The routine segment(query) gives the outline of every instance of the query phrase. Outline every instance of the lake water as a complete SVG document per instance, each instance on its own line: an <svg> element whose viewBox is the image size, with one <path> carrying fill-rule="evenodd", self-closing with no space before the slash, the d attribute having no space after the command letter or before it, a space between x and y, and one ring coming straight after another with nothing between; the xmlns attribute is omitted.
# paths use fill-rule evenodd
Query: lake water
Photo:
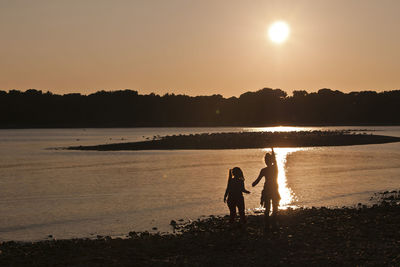
<svg viewBox="0 0 400 267"><path fill-rule="evenodd" d="M237 166L241 167L246 178L245 184L251 194L245 196L246 208L252 210L258 208L262 183L252 189L251 184L264 166L263 159L266 149L146 151L107 152L54 150L48 148L144 140L156 136L210 132L298 130L325 129L360 129L379 130L373 133L400 137L400 127L310 127L304 128L288 127L268 128L135 128L113 129L38 129L0 130L0 240L33 240L44 239L51 234L54 238L89 237L100 235L120 236L132 231L150 230L155 226L160 231L170 231L169 221L196 219L203 215L220 215L229 213L223 199L227 179L228 169ZM400 175L400 142L391 144L312 148L276 148L279 171L279 184L282 197L280 208L320 206L353 206L360 202L367 204L373 192L399 189Z"/></svg>

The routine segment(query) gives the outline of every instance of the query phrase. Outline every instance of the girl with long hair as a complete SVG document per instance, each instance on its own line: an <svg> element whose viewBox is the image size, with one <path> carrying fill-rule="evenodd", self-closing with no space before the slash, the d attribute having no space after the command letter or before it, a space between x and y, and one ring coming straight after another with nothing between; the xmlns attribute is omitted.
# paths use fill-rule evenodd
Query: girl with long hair
<svg viewBox="0 0 400 267"><path fill-rule="evenodd" d="M245 212L245 207L244 198L242 193L250 194L250 192L245 189L244 182L244 176L242 171L239 167L235 167L229 170L228 182L224 197L224 201L228 205L230 212L230 223L234 222L236 215L236 208L238 209L240 217L240 223L246 223Z"/></svg>

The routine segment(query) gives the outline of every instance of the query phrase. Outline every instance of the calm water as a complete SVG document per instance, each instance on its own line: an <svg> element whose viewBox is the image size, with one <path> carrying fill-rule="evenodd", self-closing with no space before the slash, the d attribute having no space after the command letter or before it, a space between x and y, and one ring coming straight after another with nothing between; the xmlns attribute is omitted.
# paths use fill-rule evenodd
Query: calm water
<svg viewBox="0 0 400 267"><path fill-rule="evenodd" d="M237 166L242 168L246 177L245 185L252 193L245 197L247 208L253 210L259 207L259 200L262 184L253 189L250 184L257 176L260 168L264 167L263 156L270 149L212 150L107 152L54 150L49 148L66 146L135 141L170 134L254 130L264 131L321 129L315 128L140 128L136 129L54 129L0 130L0 240L31 240L44 239L51 234L56 238L89 237L99 235L123 235L132 230L149 230L156 226L161 232L170 230L169 223L171 219L195 219L203 215L217 214L227 214L228 210L222 200L226 184L228 169ZM400 142L391 144L316 148L276 148L279 170L279 181L282 198L280 208L304 206L353 206L360 202L365 203L374 192L399 188L400 176ZM400 127L368 127L377 134L400 136ZM354 129L367 127L325 127L324 129Z"/></svg>

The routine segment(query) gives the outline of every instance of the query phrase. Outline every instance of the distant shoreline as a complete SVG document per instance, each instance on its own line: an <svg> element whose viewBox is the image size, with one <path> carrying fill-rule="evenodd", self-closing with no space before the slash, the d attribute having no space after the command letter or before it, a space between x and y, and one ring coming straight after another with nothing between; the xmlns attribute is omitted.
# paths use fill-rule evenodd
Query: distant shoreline
<svg viewBox="0 0 400 267"><path fill-rule="evenodd" d="M72 146L64 148L70 150L87 150L108 151L131 150L183 150L187 149L191 150L204 149L245 149L273 147L307 147L330 146L341 146L371 144L378 144L396 142L400 142L400 137L355 133L348 130L334 131L303 131L281 132L240 132L201 134L180 135L166 136L147 141L122 143L104 144L89 146Z"/></svg>
<svg viewBox="0 0 400 267"><path fill-rule="evenodd" d="M14 130L25 129L27 130L32 129L109 129L132 128L132 129L139 128L203 128L254 128L277 127L387 127L400 126L400 123L396 123L382 124L377 123L365 124L367 123L356 124L299 124L293 125L289 124L267 125L187 125L189 126L181 125L167 125L169 126L161 125L134 125L136 126L128 125L70 125L38 126L0 126L0 130L9 130L16 129Z"/></svg>
<svg viewBox="0 0 400 267"><path fill-rule="evenodd" d="M281 89L263 88L259 90L244 92L238 97L224 97L219 94L198 96L178 95L173 94L157 95L153 93L147 94L142 94L134 90L100 91L87 95L82 95L78 93L59 95L34 89L30 89L23 92L18 90L0 91L0 99L2 115L0 119L0 128L39 128L138 127L197 127L244 126L248 127L285 124L312 125L400 125L398 101L400 97L400 90L395 90L378 92L374 91L345 92L323 88L316 92L298 91L293 91L291 96Z"/></svg>

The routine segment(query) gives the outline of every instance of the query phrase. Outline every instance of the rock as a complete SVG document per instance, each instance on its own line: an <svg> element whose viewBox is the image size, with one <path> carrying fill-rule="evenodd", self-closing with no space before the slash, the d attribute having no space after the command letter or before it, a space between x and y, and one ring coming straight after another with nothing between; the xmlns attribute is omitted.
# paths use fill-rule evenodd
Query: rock
<svg viewBox="0 0 400 267"><path fill-rule="evenodd" d="M138 234L134 231L132 231L128 233L129 237L133 238L138 237Z"/></svg>

